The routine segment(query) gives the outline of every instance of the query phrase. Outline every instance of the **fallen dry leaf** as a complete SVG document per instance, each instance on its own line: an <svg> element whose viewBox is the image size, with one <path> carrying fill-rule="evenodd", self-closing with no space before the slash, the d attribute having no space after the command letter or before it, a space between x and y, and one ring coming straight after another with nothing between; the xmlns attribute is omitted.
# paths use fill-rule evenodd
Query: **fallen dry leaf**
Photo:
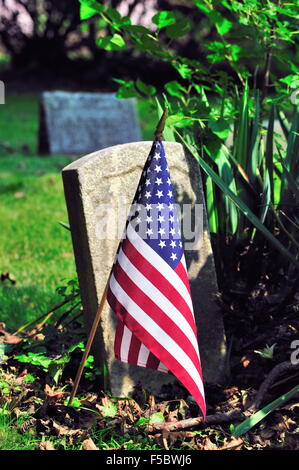
<svg viewBox="0 0 299 470"><path fill-rule="evenodd" d="M41 442L38 447L38 450L55 450L55 449L52 443L48 441L43 441L45 442Z"/></svg>
<svg viewBox="0 0 299 470"><path fill-rule="evenodd" d="M6 331L2 329L0 329L0 341L9 344L16 344L22 341L22 338L19 337L15 335L11 334Z"/></svg>
<svg viewBox="0 0 299 470"><path fill-rule="evenodd" d="M35 418L31 418L23 423L19 429L20 434L24 434L27 430L36 425L36 420Z"/></svg>
<svg viewBox="0 0 299 470"><path fill-rule="evenodd" d="M61 254L61 257L66 258L72 257L73 255L73 253L71 252L65 252Z"/></svg>
<svg viewBox="0 0 299 470"><path fill-rule="evenodd" d="M20 199L25 197L25 193L23 192L16 192L14 195L15 198Z"/></svg>
<svg viewBox="0 0 299 470"><path fill-rule="evenodd" d="M82 446L82 450L99 450L91 438L89 438L84 440Z"/></svg>
<svg viewBox="0 0 299 470"><path fill-rule="evenodd" d="M61 436L65 435L75 437L73 436L78 436L83 434L83 430L81 429L69 429L68 427L64 426L61 425L54 421L52 422L53 429L57 435L57 436Z"/></svg>
<svg viewBox="0 0 299 470"><path fill-rule="evenodd" d="M235 439L237 438L231 438L233 439L229 442L225 444L217 450L241 450L241 448L243 444L243 440L241 438Z"/></svg>
<svg viewBox="0 0 299 470"><path fill-rule="evenodd" d="M197 441L197 448L200 450L219 450L217 446L218 445L213 444L209 438L205 438L205 439L201 441Z"/></svg>
<svg viewBox="0 0 299 470"><path fill-rule="evenodd" d="M140 417L141 415L141 410L139 405L133 400L120 400L117 402L118 412L120 415L129 419L132 424L135 420L135 419Z"/></svg>
<svg viewBox="0 0 299 470"><path fill-rule="evenodd" d="M55 391L55 387L52 387L47 384L45 384L44 392L45 392L46 397L50 398L51 400L54 399L54 401L58 400L62 398L66 395L67 392L61 392L63 391L56 389Z"/></svg>

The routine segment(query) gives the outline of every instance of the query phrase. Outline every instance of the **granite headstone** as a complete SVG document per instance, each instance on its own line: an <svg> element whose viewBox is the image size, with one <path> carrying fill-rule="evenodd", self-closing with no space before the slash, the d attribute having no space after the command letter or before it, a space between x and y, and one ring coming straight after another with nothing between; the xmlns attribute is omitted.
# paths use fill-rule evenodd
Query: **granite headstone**
<svg viewBox="0 0 299 470"><path fill-rule="evenodd" d="M136 108L136 102L135 98L125 99L117 99L115 93L100 93L78 92L55 91L53 92L44 92L41 97L40 106L39 149L39 154L50 154L81 155L111 146L140 140L140 130Z"/></svg>
<svg viewBox="0 0 299 470"><path fill-rule="evenodd" d="M120 231L124 228L127 212L123 208L125 203L129 207L133 199L142 170L152 144L151 142L136 142L111 147L95 152L77 160L64 168L62 172L74 250L87 330L90 329L113 263L119 242ZM202 235L198 249L185 251L186 259L198 332L199 344L205 382L213 383L223 381L225 374L226 352L226 343L222 315L215 301L214 295L218 290L206 214L201 177L198 164L192 157L185 153L181 143L165 142L165 148L177 203L181 205L190 203L193 211L196 203L202 206L203 224ZM106 303L93 349L99 364L107 361L109 370L110 386L112 393L118 396L129 394L139 381L145 388L155 393L159 392L163 384L172 383L175 379L171 375L136 366L126 364L115 359L113 350L116 322L116 316ZM107 223L109 236L102 236L101 229ZM117 222L121 211L121 221Z"/></svg>

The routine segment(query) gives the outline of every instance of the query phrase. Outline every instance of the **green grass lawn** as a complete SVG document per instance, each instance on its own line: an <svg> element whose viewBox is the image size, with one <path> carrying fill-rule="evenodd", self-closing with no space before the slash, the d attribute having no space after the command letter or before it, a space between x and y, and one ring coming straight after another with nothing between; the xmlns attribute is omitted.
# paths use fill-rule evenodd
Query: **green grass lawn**
<svg viewBox="0 0 299 470"><path fill-rule="evenodd" d="M55 290L61 279L76 276L70 232L59 225L59 221L68 222L60 171L70 161L69 157L59 156L38 157L36 153L38 124L38 96L29 95L11 95L6 97L6 104L0 107L0 142L4 143L0 149L0 273L9 272L16 278L16 284L12 285L8 280L0 283L0 322L5 321L8 327L14 329L39 316L60 300ZM152 139L155 116L150 110L148 102L139 102L138 107L144 140Z"/></svg>

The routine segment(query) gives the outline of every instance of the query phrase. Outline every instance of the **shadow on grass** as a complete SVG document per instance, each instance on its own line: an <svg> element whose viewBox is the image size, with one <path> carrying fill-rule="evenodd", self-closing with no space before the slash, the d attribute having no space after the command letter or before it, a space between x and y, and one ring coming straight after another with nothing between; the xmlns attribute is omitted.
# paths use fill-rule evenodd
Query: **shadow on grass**
<svg viewBox="0 0 299 470"><path fill-rule="evenodd" d="M0 322L4 322L8 329L15 330L28 322L38 317L49 310L61 301L61 297L57 295L53 289L38 290L36 286L20 287L6 285L6 281L4 285L0 286L0 296L1 300L0 305Z"/></svg>

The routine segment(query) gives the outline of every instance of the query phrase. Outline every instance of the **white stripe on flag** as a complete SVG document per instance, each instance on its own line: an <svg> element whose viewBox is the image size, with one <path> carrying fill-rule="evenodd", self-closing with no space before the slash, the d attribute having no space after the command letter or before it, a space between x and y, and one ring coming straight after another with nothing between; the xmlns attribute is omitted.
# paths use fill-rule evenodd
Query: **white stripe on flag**
<svg viewBox="0 0 299 470"><path fill-rule="evenodd" d="M132 332L124 325L124 327L121 345L120 351L121 361L126 362L128 361L128 356L131 340L132 336Z"/></svg>
<svg viewBox="0 0 299 470"><path fill-rule="evenodd" d="M189 291L184 283L174 270L167 264L162 257L161 257L146 243L142 239L133 228L129 222L127 229L127 234L128 238L137 251L153 265L159 272L163 272L164 277L168 280L183 298L189 307L193 314L193 307Z"/></svg>
<svg viewBox="0 0 299 470"><path fill-rule="evenodd" d="M141 365L145 367L146 367L146 365L150 352L146 347L145 345L141 343L141 346L139 352L138 358L137 365Z"/></svg>
<svg viewBox="0 0 299 470"><path fill-rule="evenodd" d="M171 356L180 363L180 364L186 371L197 386L203 398L204 394L203 384L199 372L190 358L180 346L150 317L131 299L116 280L113 273L110 282L110 288L115 297L124 307L135 320L138 323L147 331L149 335L153 337L162 347L166 349Z"/></svg>
<svg viewBox="0 0 299 470"><path fill-rule="evenodd" d="M199 356L198 344L196 336L190 324L178 309L164 296L162 292L153 285L131 262L124 253L122 249L119 252L118 261L123 270L134 283L175 323L190 341Z"/></svg>
<svg viewBox="0 0 299 470"><path fill-rule="evenodd" d="M161 372L168 373L169 371L166 367L161 361L158 366L157 370Z"/></svg>
<svg viewBox="0 0 299 470"><path fill-rule="evenodd" d="M181 262L187 273L187 269L185 257L184 252L183 255L181 259Z"/></svg>

